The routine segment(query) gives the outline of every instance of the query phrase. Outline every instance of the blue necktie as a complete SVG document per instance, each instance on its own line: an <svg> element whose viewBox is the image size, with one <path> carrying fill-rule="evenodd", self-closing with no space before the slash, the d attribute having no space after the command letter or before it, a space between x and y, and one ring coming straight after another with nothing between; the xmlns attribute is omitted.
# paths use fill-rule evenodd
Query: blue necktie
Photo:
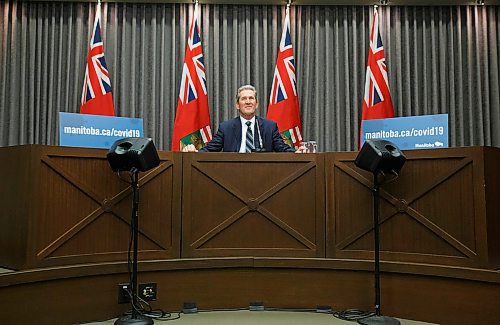
<svg viewBox="0 0 500 325"><path fill-rule="evenodd" d="M247 121L246 123L247 127L246 138L246 147L245 151L248 153L253 151L255 149L254 142L253 133L251 127L251 121Z"/></svg>

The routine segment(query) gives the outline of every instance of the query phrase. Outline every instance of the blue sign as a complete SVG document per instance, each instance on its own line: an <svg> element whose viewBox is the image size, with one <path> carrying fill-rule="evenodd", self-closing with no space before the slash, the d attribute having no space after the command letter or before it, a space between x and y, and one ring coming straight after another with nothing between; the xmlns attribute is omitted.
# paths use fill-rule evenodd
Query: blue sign
<svg viewBox="0 0 500 325"><path fill-rule="evenodd" d="M392 142L401 150L414 149L423 149L444 148L448 148L448 114L439 114L435 115L430 115L406 117L371 120L364 120L362 124L362 143L369 139L383 139Z"/></svg>
<svg viewBox="0 0 500 325"><path fill-rule="evenodd" d="M60 146L97 148L105 148L109 149L116 140L128 137L143 137L143 118L131 118L107 116L59 112L59 124Z"/></svg>

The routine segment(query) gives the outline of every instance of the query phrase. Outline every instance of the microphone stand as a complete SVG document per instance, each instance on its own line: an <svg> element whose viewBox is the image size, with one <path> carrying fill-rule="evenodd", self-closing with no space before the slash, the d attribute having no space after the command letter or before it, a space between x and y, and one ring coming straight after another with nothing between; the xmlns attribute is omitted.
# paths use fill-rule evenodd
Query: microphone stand
<svg viewBox="0 0 500 325"><path fill-rule="evenodd" d="M131 303L132 311L131 315L126 315L121 317L115 321L114 325L127 325L131 324L136 325L149 325L154 324L152 319L139 313L137 308L138 298L138 284L137 280L138 266L138 218L139 196L138 176L139 170L134 167L131 169L132 177L131 185L133 193L132 215L131 224L132 230L133 252L132 273L130 287L132 291L131 294Z"/></svg>
<svg viewBox="0 0 500 325"><path fill-rule="evenodd" d="M379 224L380 196L379 192L381 183L378 178L379 175L385 176L382 171L374 171L374 185L372 190L373 196L373 210L374 232L374 251L375 255L374 268L375 296L375 315L358 320L358 324L371 325L385 324L392 325L400 325L399 320L391 317L381 315L380 282L380 247Z"/></svg>

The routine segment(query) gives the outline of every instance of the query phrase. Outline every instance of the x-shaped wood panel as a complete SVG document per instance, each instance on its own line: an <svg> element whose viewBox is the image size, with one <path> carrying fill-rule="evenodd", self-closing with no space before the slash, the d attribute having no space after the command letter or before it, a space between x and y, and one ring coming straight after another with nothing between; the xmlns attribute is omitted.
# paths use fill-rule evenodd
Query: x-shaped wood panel
<svg viewBox="0 0 500 325"><path fill-rule="evenodd" d="M202 163L195 161L191 165L200 172L225 190L244 204L242 208L236 211L230 216L193 242L190 246L195 249L199 248L240 219L250 211L257 211L267 219L280 228L310 250L316 249L316 245L266 208L262 206L265 201L299 178L307 172L316 166L315 162L308 162L267 190L259 196L255 198L246 196L233 186L221 178L211 174L210 171L205 168Z"/></svg>
<svg viewBox="0 0 500 325"><path fill-rule="evenodd" d="M111 213L130 226L130 221L124 218L115 211L115 206L127 197L131 195L132 191L130 187L128 187L108 198L98 194L94 189L93 185L82 181L81 178L65 168L49 155L42 156L41 161L65 180L76 188L82 193L94 201L98 206L97 208L78 222L68 229L46 247L37 253L37 257L41 259L48 257L57 249L105 213ZM139 184L143 186L169 168L174 164L170 161L163 161L159 166L141 175L139 179ZM150 234L140 228L139 233L160 247L164 248L158 239L154 239L154 234Z"/></svg>
<svg viewBox="0 0 500 325"><path fill-rule="evenodd" d="M448 170L435 178L426 188L416 192L406 200L397 197L383 189L380 189L380 197L384 199L394 207L395 212L384 216L380 216L380 220L379 224L381 225L389 220L399 213L404 212L433 233L442 239L461 253L470 258L476 258L477 254L446 231L427 218L418 211L411 207L411 204L428 193L472 163L472 158L463 158L457 166ZM363 227L336 244L337 249L342 250L358 240L374 229L374 225L370 224ZM373 181L368 179L343 162L337 161L335 166L365 186L371 189L373 186Z"/></svg>

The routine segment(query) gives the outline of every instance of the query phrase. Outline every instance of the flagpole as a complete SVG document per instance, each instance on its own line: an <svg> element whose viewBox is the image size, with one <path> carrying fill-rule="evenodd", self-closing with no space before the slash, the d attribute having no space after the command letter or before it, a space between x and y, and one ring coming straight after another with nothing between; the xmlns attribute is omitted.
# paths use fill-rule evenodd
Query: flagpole
<svg viewBox="0 0 500 325"><path fill-rule="evenodd" d="M291 33L290 12L290 6L294 0L287 0L281 38L278 44L278 51L269 100L267 115L267 119L274 121L277 125L280 134L286 143L291 147L299 148L303 140L302 135L302 129L299 106L297 86L297 71L296 73Z"/></svg>
<svg viewBox="0 0 500 325"><path fill-rule="evenodd" d="M288 18L288 22L289 20L289 14L291 5L293 1L294 0L287 0L286 9L286 15Z"/></svg>
<svg viewBox="0 0 500 325"><path fill-rule="evenodd" d="M212 138L208 98L208 87L202 46L199 13L201 10L198 0L192 0L194 7L188 30L188 39L186 48L178 98L172 138L172 151L182 151L187 145L194 145L196 149L200 149L206 145Z"/></svg>

